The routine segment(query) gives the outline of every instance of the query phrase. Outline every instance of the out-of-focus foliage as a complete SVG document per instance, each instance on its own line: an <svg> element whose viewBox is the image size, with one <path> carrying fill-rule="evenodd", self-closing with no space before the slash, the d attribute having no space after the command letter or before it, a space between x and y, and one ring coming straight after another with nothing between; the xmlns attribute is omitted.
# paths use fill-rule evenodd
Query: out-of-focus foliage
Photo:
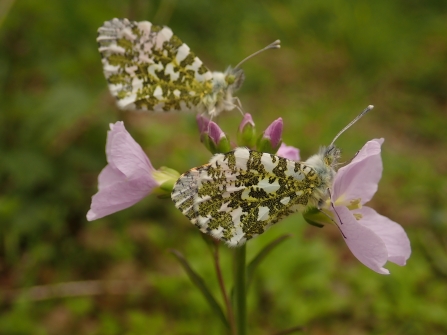
<svg viewBox="0 0 447 335"><path fill-rule="evenodd" d="M293 215L248 244L249 257L279 235L292 232L295 236L276 249L260 267L249 291L249 326L251 334L267 334L296 325L304 325L310 334L447 334L447 65L447 2L439 0L417 1L244 1L145 1L6 0L0 6L0 334L223 334L223 329L167 249L179 248L215 292L219 293L210 254L198 231L168 201L151 196L135 207L94 222L85 221L91 195L96 192L96 177L105 164L104 147L108 123L124 119L127 128L147 152L155 167L166 165L182 171L207 162L209 155L199 141L193 115L149 115L118 112L108 92L95 40L97 27L115 16L169 25L212 70L221 70L275 40L282 39L282 49L264 53L244 64L247 79L238 95L245 110L253 115L260 130L281 115L285 122L284 142L299 147L304 159L329 142L338 131L369 103L377 108L337 140L346 161L369 139L383 137L384 176L371 206L403 225L412 240L413 253L406 267L390 266L391 276L381 276L364 267L349 252L336 229L308 227L299 215ZM237 111L220 116L219 123L233 138L241 116ZM231 279L231 250L223 249L222 264L226 281Z"/></svg>

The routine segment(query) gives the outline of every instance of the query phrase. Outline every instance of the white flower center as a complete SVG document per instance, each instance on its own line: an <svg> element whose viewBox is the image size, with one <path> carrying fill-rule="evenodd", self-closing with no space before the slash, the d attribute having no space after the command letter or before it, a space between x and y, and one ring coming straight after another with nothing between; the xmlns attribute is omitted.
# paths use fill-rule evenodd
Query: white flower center
<svg viewBox="0 0 447 335"><path fill-rule="evenodd" d="M345 195L343 193L341 196L337 198L333 204L335 206L342 206L346 207L351 210L359 209L362 208L362 203L361 198L353 199L346 199ZM326 200L326 204L330 207L330 199Z"/></svg>
<svg viewBox="0 0 447 335"><path fill-rule="evenodd" d="M333 204L335 206L343 206L347 208L351 211L357 210L362 208L362 203L361 198L353 199L346 199L346 198L344 194L337 198ZM354 217L358 220L362 219L362 217L363 217L361 213L353 213ZM330 200L329 198L326 202L326 208L330 208L331 206Z"/></svg>

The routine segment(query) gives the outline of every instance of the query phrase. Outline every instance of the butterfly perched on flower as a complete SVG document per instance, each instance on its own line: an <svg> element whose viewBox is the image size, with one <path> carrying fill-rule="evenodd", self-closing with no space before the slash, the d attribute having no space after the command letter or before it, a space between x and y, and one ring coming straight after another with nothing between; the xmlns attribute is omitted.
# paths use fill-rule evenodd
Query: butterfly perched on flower
<svg viewBox="0 0 447 335"><path fill-rule="evenodd" d="M232 247L242 245L248 240L262 233L272 225L294 212L303 212L312 208L321 208L324 203L330 199L330 191L336 173L335 169L341 151L333 144L338 137L342 133L374 106L369 106L363 112L337 135L329 146L322 148L318 154L312 156L304 162L293 161L273 154L259 152L245 148L238 148L227 153L220 153L213 156L208 164L189 170L180 177L174 186L171 197L176 207L196 226L203 232L208 234Z"/></svg>
<svg viewBox="0 0 447 335"><path fill-rule="evenodd" d="M238 106L238 99L233 97L233 93L241 86L245 78L243 70L239 66L243 61L234 68L229 67L225 72L211 72L193 52L167 27L155 25L147 21L139 22L116 18L106 22L98 30L97 40L102 58L103 68L112 95L116 98L118 107L125 110L151 111L153 112L194 111L215 116L226 110L230 110ZM279 48L279 41L276 41L253 55L270 48Z"/></svg>

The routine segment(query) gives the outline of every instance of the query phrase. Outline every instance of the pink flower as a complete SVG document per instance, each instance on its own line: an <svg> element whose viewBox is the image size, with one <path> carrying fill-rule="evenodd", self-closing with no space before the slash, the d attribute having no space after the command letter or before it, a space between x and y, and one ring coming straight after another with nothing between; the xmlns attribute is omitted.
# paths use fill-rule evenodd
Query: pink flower
<svg viewBox="0 0 447 335"><path fill-rule="evenodd" d="M292 146L287 146L286 144L282 143L278 150L276 154L277 155L281 157L289 159L289 160L298 161L300 160L300 153L299 149Z"/></svg>
<svg viewBox="0 0 447 335"><path fill-rule="evenodd" d="M351 163L339 169L334 180L331 199L335 209L328 207L342 234L350 250L364 265L381 274L389 274L388 270L383 267L388 260L401 266L405 265L411 253L410 242L403 228L395 222L379 214L371 208L364 206L373 196L377 190L379 181L381 177L383 168L380 154L383 139L376 139L366 143L364 147L360 150Z"/></svg>
<svg viewBox="0 0 447 335"><path fill-rule="evenodd" d="M131 136L126 130L122 121L119 121L114 124L110 124L110 129L107 136L106 152L108 164L101 172L98 178L98 191L92 198L91 207L86 217L90 221L95 220L129 207L140 201L151 192L155 188L162 184L154 179L154 172L157 172L152 166L150 161L140 146Z"/></svg>

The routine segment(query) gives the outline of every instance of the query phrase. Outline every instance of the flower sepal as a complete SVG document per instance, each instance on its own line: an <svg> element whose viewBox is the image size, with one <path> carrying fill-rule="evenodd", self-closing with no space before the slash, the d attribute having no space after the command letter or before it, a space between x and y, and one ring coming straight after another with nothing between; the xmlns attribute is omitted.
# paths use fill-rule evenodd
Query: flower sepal
<svg viewBox="0 0 447 335"><path fill-rule="evenodd" d="M174 185L180 176L179 172L173 169L164 166L157 170L153 171L152 175L154 179L158 184L159 186L154 189L153 193L157 195L160 198L169 198L173 189Z"/></svg>
<svg viewBox="0 0 447 335"><path fill-rule="evenodd" d="M210 135L206 133L204 135L203 133L202 141L204 145L212 154L221 153L225 153L231 151L231 146L229 141L225 134L224 135L224 136L220 138L218 142L215 142L212 137L208 136Z"/></svg>
<svg viewBox="0 0 447 335"><path fill-rule="evenodd" d="M325 215L326 212L324 213L316 207L313 207L303 213L303 217L306 222L311 225L321 228L325 226L327 224L332 224L333 222L328 215Z"/></svg>
<svg viewBox="0 0 447 335"><path fill-rule="evenodd" d="M277 146L273 146L271 141L270 140L263 137L260 137L258 140L256 147L258 151L266 153L275 154L278 150L282 142L282 140Z"/></svg>

